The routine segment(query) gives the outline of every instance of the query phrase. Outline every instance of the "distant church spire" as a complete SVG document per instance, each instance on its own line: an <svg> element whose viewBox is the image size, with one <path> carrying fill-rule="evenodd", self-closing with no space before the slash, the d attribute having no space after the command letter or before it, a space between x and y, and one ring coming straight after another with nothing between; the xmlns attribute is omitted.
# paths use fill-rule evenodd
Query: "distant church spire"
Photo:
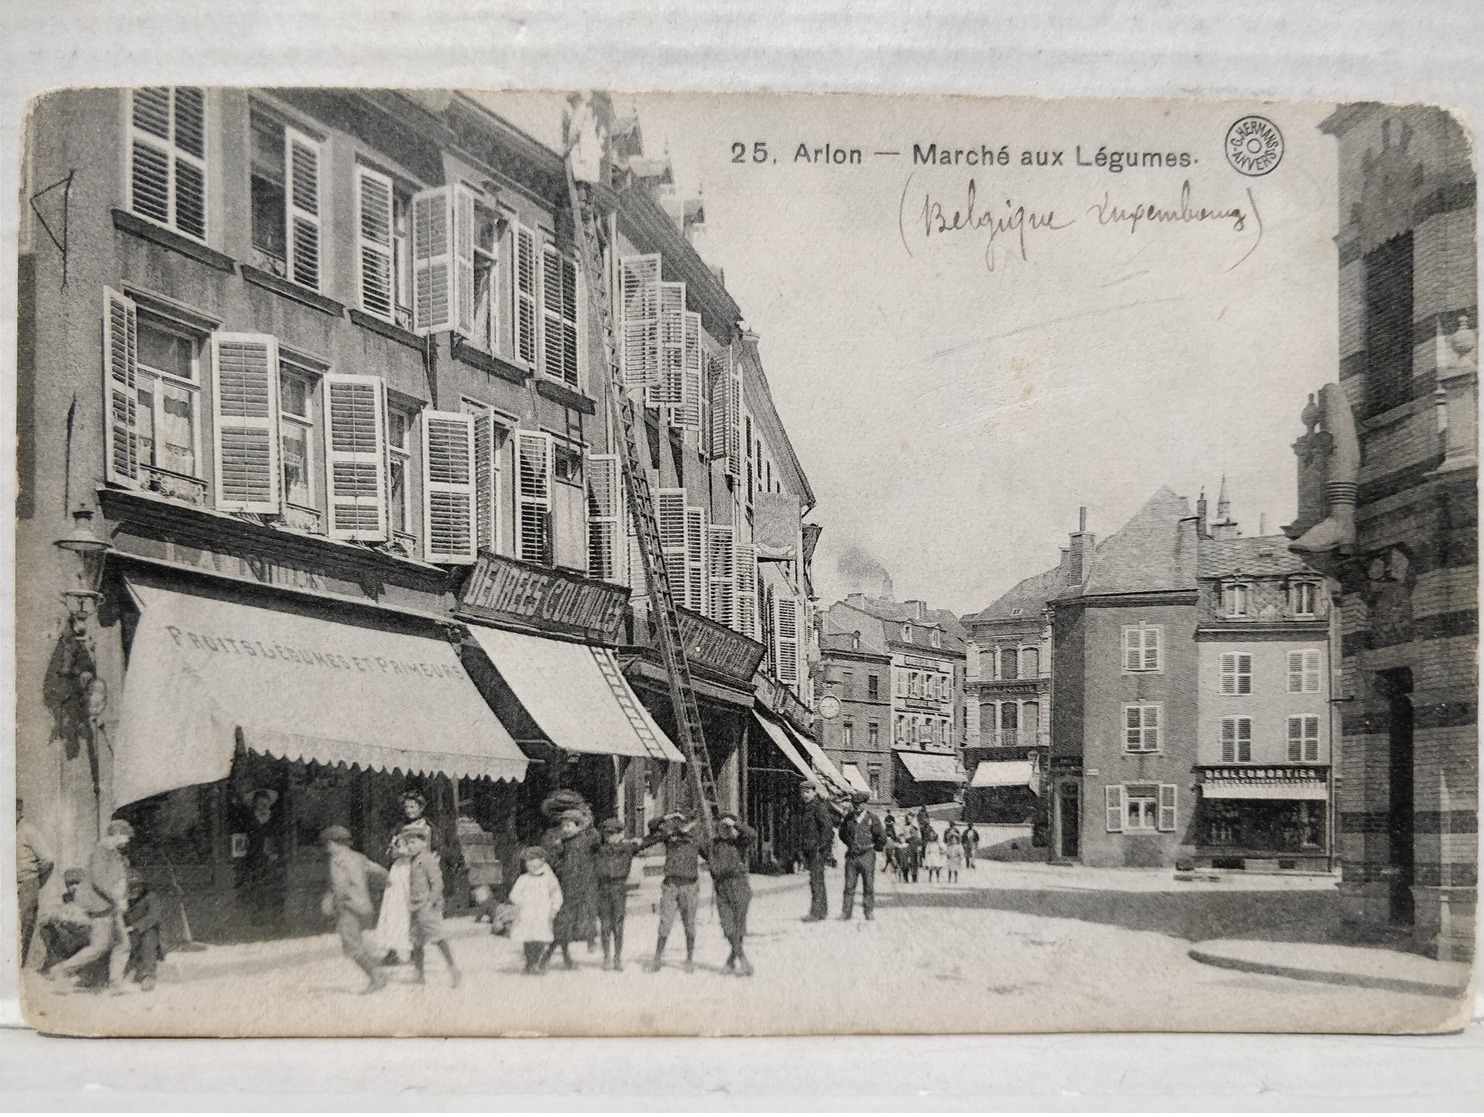
<svg viewBox="0 0 1484 1117"><path fill-rule="evenodd" d="M1237 522L1230 517L1230 503L1226 476L1222 474L1217 504L1217 518L1211 526L1212 537L1218 539L1229 539L1237 537L1239 533Z"/></svg>

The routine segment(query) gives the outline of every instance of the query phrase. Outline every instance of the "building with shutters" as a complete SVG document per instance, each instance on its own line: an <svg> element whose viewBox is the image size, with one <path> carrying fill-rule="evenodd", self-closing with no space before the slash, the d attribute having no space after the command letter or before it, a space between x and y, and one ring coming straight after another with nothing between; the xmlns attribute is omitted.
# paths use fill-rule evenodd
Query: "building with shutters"
<svg viewBox="0 0 1484 1117"><path fill-rule="evenodd" d="M821 612L820 656L816 668L815 689L821 714L818 723L819 742L854 790L866 790L876 806L892 805L893 727L892 657L879 621L860 622L847 614L848 622L863 624L847 632L831 630L839 617L832 610Z"/></svg>
<svg viewBox="0 0 1484 1117"><path fill-rule="evenodd" d="M828 684L833 673L843 679L844 665L836 662L843 637L853 643L859 633L861 648L890 657L890 676L881 680L891 717L880 726L883 749L888 749L873 796L883 803L907 806L946 804L957 800L966 781L962 765L965 632L952 611L931 609L921 600L901 602L852 593L826 610L821 627L821 693L841 694L841 683ZM839 756L843 763L856 763L842 749Z"/></svg>
<svg viewBox="0 0 1484 1117"><path fill-rule="evenodd" d="M140 834L130 855L163 886L179 892L197 939L317 928L323 864L315 843L320 826L343 822L368 854L384 850L409 785L427 796L455 906L468 893L459 833L477 824L506 863L547 825L538 805L551 789L569 786L636 829L675 792L681 763L639 670L650 644L621 492L614 396L593 311L573 251L561 157L473 99L443 92L164 88L56 92L37 101L28 122L19 292L17 573L18 783L29 817L50 835L61 863L78 865L110 816L130 817ZM764 648L761 603L777 601L777 573L754 562L747 500L700 500L709 491L743 494L744 408L781 435L760 371L728 363L740 339L737 313L708 357L703 423L687 407L695 393L644 410L651 450L663 449L703 516L686 515L690 629L699 676L748 719L788 648ZM617 241L621 212L642 193L599 187L612 262L655 243ZM683 319L680 356L693 380L696 318ZM745 757L733 762L732 800L746 805ZM797 466L781 480L812 504ZM802 590L808 563L802 547L791 558Z"/></svg>
<svg viewBox="0 0 1484 1117"><path fill-rule="evenodd" d="M1298 517L1284 529L1307 559L1338 582L1336 848L1342 873L1341 894L1351 918L1373 931L1408 934L1420 949L1448 959L1473 956L1478 860L1477 551L1478 310L1476 245L1477 191L1473 148L1464 125L1442 108L1357 103L1340 106L1320 127L1337 142L1339 375L1302 409L1303 432L1293 446L1298 459Z"/></svg>

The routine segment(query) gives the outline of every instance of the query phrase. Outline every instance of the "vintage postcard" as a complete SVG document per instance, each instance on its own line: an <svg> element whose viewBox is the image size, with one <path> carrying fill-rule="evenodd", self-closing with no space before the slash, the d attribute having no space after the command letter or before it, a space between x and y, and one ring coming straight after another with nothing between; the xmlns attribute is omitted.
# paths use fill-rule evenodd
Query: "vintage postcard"
<svg viewBox="0 0 1484 1117"><path fill-rule="evenodd" d="M1427 1032L1459 1027L1469 1012L1477 884L1477 299L1475 143L1465 121L1429 105L178 86L56 90L34 101L24 131L19 270L17 583L18 873L22 1005L38 1030L83 1035L592 1035L1140 1031Z"/></svg>

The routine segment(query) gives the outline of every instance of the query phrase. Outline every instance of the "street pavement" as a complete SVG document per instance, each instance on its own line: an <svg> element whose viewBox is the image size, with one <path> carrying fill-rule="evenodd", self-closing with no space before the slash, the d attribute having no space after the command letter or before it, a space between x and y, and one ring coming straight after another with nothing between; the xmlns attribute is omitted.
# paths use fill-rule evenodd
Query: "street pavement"
<svg viewBox="0 0 1484 1117"><path fill-rule="evenodd" d="M523 975L519 946L462 917L447 921L464 981L454 990L435 954L424 986L411 985L403 968L379 994L357 995L365 981L329 935L171 954L160 984L150 993L67 992L31 973L24 984L30 1021L43 1031L168 1035L554 1034L559 1035L1069 1031L1430 1031L1462 1024L1467 1002L1410 987L1374 988L1212 966L1190 957L1194 945L1216 939L1249 951L1333 942L1340 926L1332 878L1279 877L1180 882L1167 870L1102 870L981 862L954 884L900 884L879 873L876 919L839 921L841 874L830 873L831 920L806 925L807 877L756 877L747 951L757 970L752 978L731 977L720 966L728 953L704 882L695 972L683 971L683 936L677 924L661 972L644 971L656 936L658 881L646 878L630 898L624 973L602 971L600 953L574 948L575 970Z"/></svg>

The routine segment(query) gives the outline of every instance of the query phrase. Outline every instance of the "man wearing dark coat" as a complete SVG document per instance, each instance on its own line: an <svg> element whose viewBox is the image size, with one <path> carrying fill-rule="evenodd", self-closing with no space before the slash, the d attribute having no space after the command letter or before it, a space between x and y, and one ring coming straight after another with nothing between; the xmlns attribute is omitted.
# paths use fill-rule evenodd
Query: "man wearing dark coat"
<svg viewBox="0 0 1484 1117"><path fill-rule="evenodd" d="M562 905L553 922L553 941L546 954L547 961L557 948L561 949L566 969L574 968L569 945L577 941L594 942L598 936L597 914L599 885L596 855L601 843L588 812L569 808L558 817L558 825L547 832L542 841L548 853L548 862L555 873L562 890Z"/></svg>
<svg viewBox="0 0 1484 1117"><path fill-rule="evenodd" d="M831 852L834 838L834 822L828 805L820 796L818 787L810 780L801 782L800 791L804 804L800 827L800 839L810 876L811 903L809 913L803 919L806 923L827 919L828 909L825 876L825 866Z"/></svg>
<svg viewBox="0 0 1484 1117"><path fill-rule="evenodd" d="M840 825L839 835L845 846L843 907L840 919L847 921L851 919L856 881L858 877L861 883L863 915L866 920L872 920L874 907L874 878L877 852L885 848L886 840L885 831L879 819L864 807L869 798L867 792L857 791L851 795L852 809Z"/></svg>

